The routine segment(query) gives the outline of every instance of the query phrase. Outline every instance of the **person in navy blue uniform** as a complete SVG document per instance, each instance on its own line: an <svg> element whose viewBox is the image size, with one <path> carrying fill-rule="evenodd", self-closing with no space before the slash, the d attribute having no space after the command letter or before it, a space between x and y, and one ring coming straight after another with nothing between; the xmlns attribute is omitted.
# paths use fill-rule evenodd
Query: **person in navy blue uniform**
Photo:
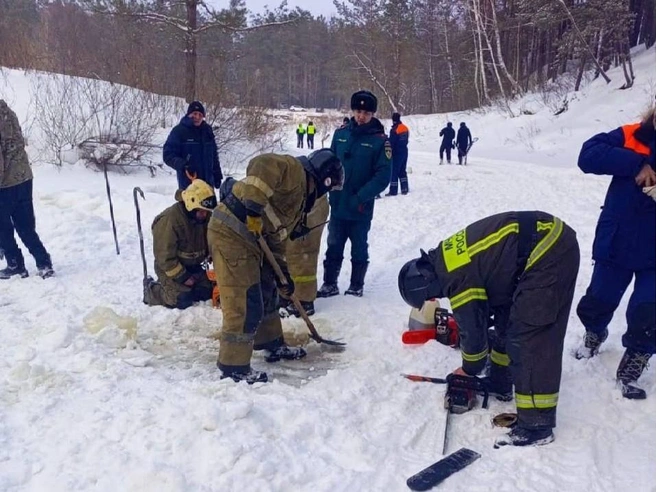
<svg viewBox="0 0 656 492"><path fill-rule="evenodd" d="M407 172L406 170L408 157L409 129L405 124L401 122L401 115L395 111L392 116L392 120L393 124L390 133L389 139L392 150L392 170L389 191L385 196L393 196L398 195L399 181L402 195L407 194L409 190Z"/></svg>
<svg viewBox="0 0 656 492"><path fill-rule="evenodd" d="M464 122L461 122L457 134L456 140L456 144L458 151L458 157L459 165L463 165L463 159L467 154L469 150L472 140L471 132Z"/></svg>
<svg viewBox="0 0 656 492"><path fill-rule="evenodd" d="M205 107L198 101L193 101L188 107L186 115L181 119L180 123L172 129L163 147L163 159L166 165L176 170L179 189L184 190L190 185L192 177L201 179L215 188L219 188L223 177L220 165L215 137L212 127L205 120Z"/></svg>
<svg viewBox="0 0 656 492"><path fill-rule="evenodd" d="M576 352L576 358L590 358L597 354L601 345L608 336L608 326L628 286L634 279L634 285L626 313L627 328L621 342L626 349L617 371L617 379L623 396L632 399L646 399L646 391L634 385L646 367L649 359L656 351L656 218L655 109L651 108L640 123L626 125L609 132L596 135L584 143L578 161L579 167L586 173L613 176L611 181L597 226L592 252L595 263L590 285L577 307L577 313L586 330L582 346Z"/></svg>
<svg viewBox="0 0 656 492"><path fill-rule="evenodd" d="M451 151L454 146L453 141L455 138L456 134L451 122L448 122L446 127L445 127L440 131L439 135L442 136L442 141L439 152L440 158L440 164L444 164L443 163L444 152L446 151L447 163L450 164L451 162Z"/></svg>

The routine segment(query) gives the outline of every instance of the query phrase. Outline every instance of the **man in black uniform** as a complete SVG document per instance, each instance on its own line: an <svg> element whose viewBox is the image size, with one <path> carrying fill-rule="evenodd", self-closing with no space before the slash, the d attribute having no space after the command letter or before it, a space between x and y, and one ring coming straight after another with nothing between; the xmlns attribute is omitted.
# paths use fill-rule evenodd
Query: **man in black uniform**
<svg viewBox="0 0 656 492"><path fill-rule="evenodd" d="M479 220L441 242L438 247L405 264L399 274L399 289L404 300L413 307L420 308L426 299L448 297L459 328L463 365L453 373L473 377L484 369L489 352L490 363L490 391L500 394L511 392L514 381L518 423L509 433L497 439L495 447L507 445L521 446L546 444L553 441L562 364L563 344L579 266L580 254L575 231L554 216L544 212L506 212ZM496 336L490 352L488 348L488 319L494 317Z"/></svg>

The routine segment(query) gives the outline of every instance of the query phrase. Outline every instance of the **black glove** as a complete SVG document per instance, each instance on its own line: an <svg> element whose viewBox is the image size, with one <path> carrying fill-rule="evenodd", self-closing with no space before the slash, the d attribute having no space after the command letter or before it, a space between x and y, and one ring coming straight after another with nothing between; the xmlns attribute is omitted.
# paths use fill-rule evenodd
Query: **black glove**
<svg viewBox="0 0 656 492"><path fill-rule="evenodd" d="M285 284L284 286L280 279L276 277L276 284L280 292L286 297L290 298L293 294L295 290L295 286L290 274L288 270L282 270L285 277Z"/></svg>

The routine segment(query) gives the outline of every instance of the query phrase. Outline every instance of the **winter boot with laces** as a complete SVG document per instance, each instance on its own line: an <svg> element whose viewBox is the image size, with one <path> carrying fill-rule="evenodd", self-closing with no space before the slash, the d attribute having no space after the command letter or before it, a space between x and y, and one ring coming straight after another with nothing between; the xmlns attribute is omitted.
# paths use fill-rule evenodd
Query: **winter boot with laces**
<svg viewBox="0 0 656 492"><path fill-rule="evenodd" d="M604 329L601 333L586 330L582 345L577 348L575 355L576 359L588 359L593 357L598 354L600 346L608 338L608 330Z"/></svg>
<svg viewBox="0 0 656 492"><path fill-rule="evenodd" d="M257 371L252 369L248 372L221 372L220 379L230 378L237 383L244 381L248 384L260 383L264 383L268 382L268 377L266 372L261 371Z"/></svg>
<svg viewBox="0 0 656 492"><path fill-rule="evenodd" d="M55 274L54 269L50 266L46 266L38 268L38 274L41 278L46 279L54 276Z"/></svg>
<svg viewBox="0 0 656 492"><path fill-rule="evenodd" d="M294 316L297 318L301 318L300 312L296 308L293 302L289 302L284 308L287 313L287 316ZM310 302L300 301L301 305L308 316L312 316L315 312L314 303Z"/></svg>
<svg viewBox="0 0 656 492"><path fill-rule="evenodd" d="M28 271L24 268L24 263L14 260L7 260L7 268L0 270L0 279L8 279L12 277L17 275L21 278L27 278L29 275Z"/></svg>
<svg viewBox="0 0 656 492"><path fill-rule="evenodd" d="M551 428L541 429L532 429L515 426L509 433L497 438L494 444L494 448L497 449L504 446L539 446L554 442L554 437L553 431Z"/></svg>
<svg viewBox="0 0 656 492"><path fill-rule="evenodd" d="M339 295L339 289L337 284L324 283L317 292L317 298L325 298Z"/></svg>
<svg viewBox="0 0 656 492"><path fill-rule="evenodd" d="M619 364L617 371L617 381L623 396L628 399L646 399L646 391L634 385L646 367L648 367L648 362L652 354L627 349L624 354Z"/></svg>
<svg viewBox="0 0 656 492"><path fill-rule="evenodd" d="M277 362L283 359L286 360L297 360L302 358L306 356L307 352L303 348L299 347L291 347L285 344L283 344L275 349L267 351L269 352L265 357L266 362L272 363Z"/></svg>

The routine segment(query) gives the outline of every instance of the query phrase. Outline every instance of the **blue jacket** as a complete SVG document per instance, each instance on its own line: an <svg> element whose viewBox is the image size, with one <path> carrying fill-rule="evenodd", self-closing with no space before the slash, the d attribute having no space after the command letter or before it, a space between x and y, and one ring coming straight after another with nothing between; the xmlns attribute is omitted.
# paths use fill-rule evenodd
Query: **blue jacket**
<svg viewBox="0 0 656 492"><path fill-rule="evenodd" d="M609 132L596 135L584 143L578 161L579 167L586 173L613 176L597 226L593 246L593 259L617 265L633 271L656 267L656 202L644 193L633 179L647 162L656 170L655 157L656 157L654 129L638 125L628 125ZM635 141L641 144L646 155L635 150Z"/></svg>
<svg viewBox="0 0 656 492"><path fill-rule="evenodd" d="M222 180L222 175L214 133L210 125L204 121L196 128L189 117L185 116L181 120L179 124L173 128L166 141L163 148L163 157L165 164L176 170L179 189L185 189L190 183L190 179L186 176L185 169L196 174L197 178L201 179L217 189L220 185Z"/></svg>
<svg viewBox="0 0 656 492"><path fill-rule="evenodd" d="M395 163L403 163L407 161L408 155L409 134L409 130L407 126L401 122L397 123L394 123L390 131L389 139L392 150L392 158Z"/></svg>
<svg viewBox="0 0 656 492"><path fill-rule="evenodd" d="M342 191L330 191L329 198L332 218L347 220L371 220L373 216L375 197L386 188L390 181L392 152L390 144L384 132L384 128L378 119L373 118L367 125L357 125L354 119L346 126L335 131L331 144L331 148L343 164L345 175L345 182Z"/></svg>

